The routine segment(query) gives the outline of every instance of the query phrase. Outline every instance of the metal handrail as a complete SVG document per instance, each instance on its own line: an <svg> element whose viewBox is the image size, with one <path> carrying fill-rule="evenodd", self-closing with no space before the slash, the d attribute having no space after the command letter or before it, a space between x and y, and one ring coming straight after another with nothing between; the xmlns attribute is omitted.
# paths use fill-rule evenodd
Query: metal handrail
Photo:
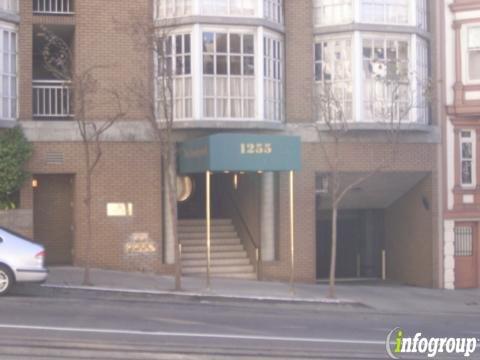
<svg viewBox="0 0 480 360"><path fill-rule="evenodd" d="M258 280L259 273L260 255L261 249L257 245L254 240L254 238L246 222L246 221L242 215L241 212L232 196L231 192L227 191L228 196L231 203L242 225L245 229L246 230L248 239L251 244L254 248L255 249L256 265L256 274Z"/></svg>

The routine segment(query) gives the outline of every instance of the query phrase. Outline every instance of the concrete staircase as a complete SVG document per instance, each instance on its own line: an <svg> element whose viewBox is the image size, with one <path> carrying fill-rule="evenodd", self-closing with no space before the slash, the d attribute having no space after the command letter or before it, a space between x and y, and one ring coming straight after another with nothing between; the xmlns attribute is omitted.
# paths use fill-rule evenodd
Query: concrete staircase
<svg viewBox="0 0 480 360"><path fill-rule="evenodd" d="M211 277L224 277L248 279L255 279L256 275L252 264L232 222L231 219L212 219L211 226ZM178 231L179 241L182 246L182 274L189 276L204 276L206 273L206 227L204 219L187 219L178 221Z"/></svg>

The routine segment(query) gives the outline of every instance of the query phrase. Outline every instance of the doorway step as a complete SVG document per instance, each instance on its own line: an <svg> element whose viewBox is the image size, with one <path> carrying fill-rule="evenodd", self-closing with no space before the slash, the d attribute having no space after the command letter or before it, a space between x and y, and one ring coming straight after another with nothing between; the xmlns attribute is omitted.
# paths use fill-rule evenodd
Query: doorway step
<svg viewBox="0 0 480 360"><path fill-rule="evenodd" d="M211 224L211 277L223 277L247 279L256 279L256 275L253 266L233 224L231 219L212 219ZM191 276L204 276L206 272L206 225L204 219L184 219L178 221L178 231L179 241L182 246L182 275Z"/></svg>

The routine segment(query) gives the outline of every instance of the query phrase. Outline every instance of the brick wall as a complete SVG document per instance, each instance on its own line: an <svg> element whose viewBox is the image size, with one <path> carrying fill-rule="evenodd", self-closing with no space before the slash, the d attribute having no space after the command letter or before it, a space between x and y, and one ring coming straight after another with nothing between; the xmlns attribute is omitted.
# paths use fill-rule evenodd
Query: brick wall
<svg viewBox="0 0 480 360"><path fill-rule="evenodd" d="M285 39L286 57L285 61L286 73L285 87L286 89L286 118L289 123L302 122L309 122L312 118L312 105L311 96L313 89L313 29L312 0L285 0L285 18L286 34Z"/></svg>
<svg viewBox="0 0 480 360"><path fill-rule="evenodd" d="M433 271L433 245L434 227L432 221L432 208L426 209L425 204L432 204L433 191L432 186L432 176L428 176L404 196L387 209L385 213L387 263L387 278L412 285L430 287L434 286Z"/></svg>
<svg viewBox="0 0 480 360"><path fill-rule="evenodd" d="M160 158L157 144L149 143L126 143L106 143L102 144L103 156L94 174L92 208L94 221L92 243L92 265L105 268L128 269L152 269L157 270L161 267L162 251L162 227L160 168ZM87 226L86 209L84 205L86 179L83 163L83 149L80 143L36 143L33 156L27 169L34 174L75 174L74 193L74 223L75 227L74 242L74 263L80 265L84 263ZM148 233L150 238L158 244L158 253L153 261L151 256L139 261L133 256L125 256L124 245L133 233ZM133 206L133 217L107 217L106 206L108 202L131 202ZM46 164L47 152L63 153L64 160L63 164ZM22 198L31 199L30 189L26 185L22 191ZM28 201L21 205L28 206Z"/></svg>

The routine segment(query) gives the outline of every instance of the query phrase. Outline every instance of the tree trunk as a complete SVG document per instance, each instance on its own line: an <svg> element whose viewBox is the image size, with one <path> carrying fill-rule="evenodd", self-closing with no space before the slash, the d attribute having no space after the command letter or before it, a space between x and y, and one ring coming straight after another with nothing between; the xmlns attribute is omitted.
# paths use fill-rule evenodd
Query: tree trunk
<svg viewBox="0 0 480 360"><path fill-rule="evenodd" d="M168 186L163 187L167 192L165 195L168 203L167 210L170 214L170 216L166 218L170 221L167 225L167 231L173 238L175 262L175 290L181 290L181 258L177 230L177 209L176 178L175 163L173 160L175 156L174 144L171 144L168 148L169 153L165 160L166 160L166 166Z"/></svg>
<svg viewBox="0 0 480 360"><path fill-rule="evenodd" d="M86 195L84 203L85 203L87 212L87 235L86 250L86 254L84 274L83 285L87 286L91 286L90 267L91 248L92 226L92 220L91 197L92 197L91 190L91 176L90 171L87 170L86 189L87 194Z"/></svg>
<svg viewBox="0 0 480 360"><path fill-rule="evenodd" d="M336 274L335 275L336 269L336 264L337 242L337 215L338 211L337 206L334 202L332 210L332 234L331 255L330 272L329 281L328 298L336 298L335 280Z"/></svg>

